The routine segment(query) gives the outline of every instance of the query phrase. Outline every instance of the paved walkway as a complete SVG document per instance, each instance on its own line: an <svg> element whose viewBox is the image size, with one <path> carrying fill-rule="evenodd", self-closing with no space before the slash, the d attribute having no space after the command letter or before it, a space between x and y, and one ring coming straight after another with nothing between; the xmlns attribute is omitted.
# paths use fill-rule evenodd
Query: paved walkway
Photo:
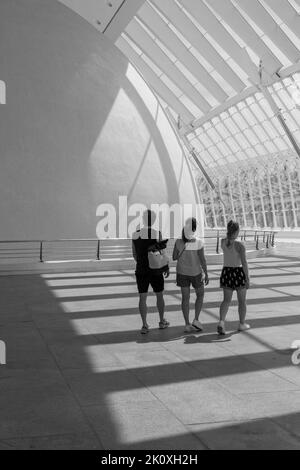
<svg viewBox="0 0 300 470"><path fill-rule="evenodd" d="M7 366L0 366L0 449L24 448L115 449L300 449L300 367L291 363L291 343L300 337L300 247L293 247L266 258L251 261L253 287L249 293L249 320L253 330L243 334L236 334L237 308L234 302L228 318L228 336L220 341L215 332L221 293L218 287L219 266L210 266L212 282L207 290L202 320L205 326L204 334L184 334L178 294L173 273L167 284L167 316L172 326L166 331L157 330L158 320L153 297L150 298L149 320L152 330L147 338L141 336L133 271L97 272L93 264L92 272L50 273L0 277L0 338L7 343Z"/></svg>

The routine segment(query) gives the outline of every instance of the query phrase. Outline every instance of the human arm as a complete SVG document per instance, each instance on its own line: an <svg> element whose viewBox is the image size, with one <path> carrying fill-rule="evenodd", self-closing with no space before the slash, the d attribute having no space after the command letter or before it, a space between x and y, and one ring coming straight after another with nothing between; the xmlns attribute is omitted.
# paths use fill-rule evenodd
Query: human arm
<svg viewBox="0 0 300 470"><path fill-rule="evenodd" d="M205 278L205 285L207 285L209 284L209 280L207 268L207 264L205 254L204 247L202 247L199 251L198 249L198 254L200 261L200 263L204 272Z"/></svg>
<svg viewBox="0 0 300 470"><path fill-rule="evenodd" d="M224 246L225 240L226 239L221 239L221 244L220 244L222 251Z"/></svg>
<svg viewBox="0 0 300 470"><path fill-rule="evenodd" d="M179 256L180 252L177 245L177 240L174 246L173 253L172 259L173 257L173 261L177 261Z"/></svg>
<svg viewBox="0 0 300 470"><path fill-rule="evenodd" d="M167 278L170 276L170 271L169 264L166 269L163 274L164 274L164 277ZM163 239L162 234L159 230L159 241L160 243ZM165 249L167 248L167 244L168 240L166 240L165 243Z"/></svg>
<svg viewBox="0 0 300 470"><path fill-rule="evenodd" d="M246 288L249 289L250 285L250 278L248 266L246 251L246 248L244 244L240 243L239 244L240 254L241 258L242 266L245 273L246 279Z"/></svg>
<svg viewBox="0 0 300 470"><path fill-rule="evenodd" d="M137 255L135 245L133 240L132 243L132 254L135 261L137 262Z"/></svg>

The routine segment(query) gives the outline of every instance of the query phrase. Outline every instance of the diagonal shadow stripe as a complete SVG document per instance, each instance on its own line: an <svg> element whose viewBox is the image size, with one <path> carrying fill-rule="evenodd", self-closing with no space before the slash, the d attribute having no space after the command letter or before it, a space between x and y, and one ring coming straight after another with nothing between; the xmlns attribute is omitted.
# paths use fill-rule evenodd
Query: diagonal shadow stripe
<svg viewBox="0 0 300 470"><path fill-rule="evenodd" d="M98 273L87 275L81 274L83 275L71 276L66 274L62 277L48 277L44 279L47 281L62 281L64 280L69 281L78 279L82 280L87 279L94 279L121 278L130 277L134 279L134 273L135 272L131 271L127 273L115 274L102 274ZM256 273L257 268L251 267L251 278L279 277L286 276L295 276L300 275L300 271L287 271L275 273L266 273L262 274ZM216 280L220 277L221 267L219 270L213 269L209 272L215 274L210 276L210 280ZM102 284L105 285L110 285L114 286L130 284L135 284L135 281L121 281L121 283ZM279 268L274 268L261 268L264 269L280 269ZM172 281L165 280L167 283Z"/></svg>
<svg viewBox="0 0 300 470"><path fill-rule="evenodd" d="M128 444L123 443L120 450L124 450L173 449L181 449L180 444L183 442L191 442L185 450L189 451L198 450L198 444L192 440L196 437L203 449L212 450L299 450L300 442L300 432L295 431L290 427L288 423L295 422L300 422L300 413L292 413L290 414L281 414L268 418L250 419L230 421L223 421L216 423L214 421L195 424L190 425L186 423L187 432L184 434L179 434L162 437L155 439L141 440L137 442ZM110 449L114 450L114 446Z"/></svg>
<svg viewBox="0 0 300 470"><path fill-rule="evenodd" d="M135 307L128 307L123 309L119 308L115 309L97 310L93 309L89 310L73 311L64 311L63 316L74 319L79 319L97 318L125 316L130 315L139 315L139 310ZM285 296L275 298L271 297L262 299L249 299L247 302L248 306L253 305L265 305L270 304L270 310L272 304L285 304L289 302L293 302L298 303L300 300L300 296L292 296L289 295ZM205 302L204 304L206 309L218 309L220 306L220 301L216 301L214 302ZM178 305L166 305L165 310L166 312L181 311L180 302L178 302ZM154 306L148 306L148 313L156 313L158 309ZM238 301L233 301L230 307L238 307ZM75 299L76 302L79 299ZM30 311L30 305L28 307Z"/></svg>
<svg viewBox="0 0 300 470"><path fill-rule="evenodd" d="M171 326L165 330L154 329L150 330L150 334L145 338L141 336L139 330L116 331L101 333L93 333L84 335L85 342L89 345L89 337L90 339L90 345L94 344L95 339L101 344L105 345L122 344L130 342L147 343L166 343L180 339L185 339L187 344L196 343L214 343L221 340L216 333L217 318L215 322L207 323L203 324L205 333L198 333L195 331L196 336L183 334L184 326ZM257 318L249 320L251 323L252 330L263 328L294 325L300 325L300 315L293 315L289 316L268 318L268 317L257 319ZM234 331L236 335L237 320L235 321L227 321L226 323L227 331Z"/></svg>
<svg viewBox="0 0 300 470"><path fill-rule="evenodd" d="M118 392L116 391L132 390L132 384L122 380L122 373L125 377L128 371L139 379L139 383L135 382L134 388L153 387L160 385L168 385L198 380L200 381L205 379L223 377L233 375L250 373L260 371L273 370L288 366L293 367L291 364L291 350L283 350L285 349L241 355L233 355L226 357L221 356L216 358L189 360L182 358L180 362L156 365L130 367L125 370L111 371L100 370L90 374L101 376L101 382L113 384L111 391ZM295 391L298 387L294 384ZM79 371L79 375L85 373Z"/></svg>

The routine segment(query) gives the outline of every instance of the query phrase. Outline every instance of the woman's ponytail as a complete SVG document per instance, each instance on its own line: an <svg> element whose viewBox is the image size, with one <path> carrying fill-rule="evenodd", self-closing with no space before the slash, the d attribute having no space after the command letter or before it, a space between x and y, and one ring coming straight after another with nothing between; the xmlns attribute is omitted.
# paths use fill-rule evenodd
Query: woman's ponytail
<svg viewBox="0 0 300 470"><path fill-rule="evenodd" d="M230 245L230 241L235 233L239 231L240 228L238 223L232 220L228 223L227 228L227 247L231 246Z"/></svg>

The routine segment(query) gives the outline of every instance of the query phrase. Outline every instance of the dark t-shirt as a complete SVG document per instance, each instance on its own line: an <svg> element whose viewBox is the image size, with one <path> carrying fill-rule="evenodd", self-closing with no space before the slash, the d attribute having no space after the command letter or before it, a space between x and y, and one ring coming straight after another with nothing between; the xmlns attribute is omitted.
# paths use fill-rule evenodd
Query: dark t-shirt
<svg viewBox="0 0 300 470"><path fill-rule="evenodd" d="M143 229L136 232L133 236L133 242L136 254L137 263L136 268L136 272L146 274L150 272L148 257L148 248L153 245L162 238L161 233L153 229Z"/></svg>

